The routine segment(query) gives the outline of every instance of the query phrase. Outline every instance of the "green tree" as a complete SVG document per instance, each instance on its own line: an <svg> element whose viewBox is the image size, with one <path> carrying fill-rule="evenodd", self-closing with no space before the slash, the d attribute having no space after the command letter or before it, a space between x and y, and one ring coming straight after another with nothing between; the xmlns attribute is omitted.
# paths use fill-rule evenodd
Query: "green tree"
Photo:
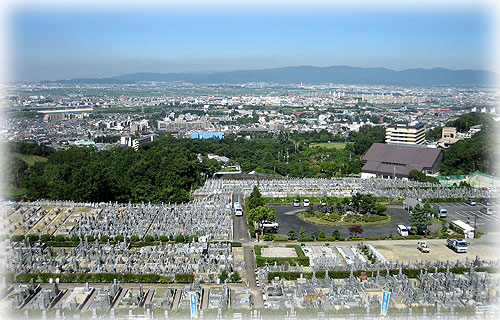
<svg viewBox="0 0 500 320"><path fill-rule="evenodd" d="M297 235L295 230L289 230L287 234L289 240L295 240L297 239Z"/></svg>
<svg viewBox="0 0 500 320"><path fill-rule="evenodd" d="M408 179L410 180L424 182L430 182L438 184L439 182L439 180L437 178L428 176L424 173L417 170L412 170L409 172Z"/></svg>
<svg viewBox="0 0 500 320"><path fill-rule="evenodd" d="M241 278L240 274L236 271L235 271L231 274L230 279L230 281L233 282L238 282L242 279Z"/></svg>
<svg viewBox="0 0 500 320"><path fill-rule="evenodd" d="M223 270L220 275L219 277L220 281L220 283L224 283L229 277L228 271L227 270Z"/></svg>
<svg viewBox="0 0 500 320"><path fill-rule="evenodd" d="M302 228L301 228L299 232L301 238L304 238L306 234L306 230Z"/></svg>
<svg viewBox="0 0 500 320"><path fill-rule="evenodd" d="M248 218L259 223L259 224L263 221L275 221L275 210L267 207L261 206L257 207L249 210L248 214Z"/></svg>
<svg viewBox="0 0 500 320"><path fill-rule="evenodd" d="M326 238L326 233L323 231L322 230L319 234L319 238Z"/></svg>
<svg viewBox="0 0 500 320"><path fill-rule="evenodd" d="M334 237L337 241L340 237L340 233L338 229L334 229L332 232L332 237Z"/></svg>
<svg viewBox="0 0 500 320"><path fill-rule="evenodd" d="M432 209L428 203L426 203L423 207L419 205L419 204L414 207L410 213L409 218L409 223L411 227L415 233L420 230L426 229L430 222L430 218L433 214Z"/></svg>

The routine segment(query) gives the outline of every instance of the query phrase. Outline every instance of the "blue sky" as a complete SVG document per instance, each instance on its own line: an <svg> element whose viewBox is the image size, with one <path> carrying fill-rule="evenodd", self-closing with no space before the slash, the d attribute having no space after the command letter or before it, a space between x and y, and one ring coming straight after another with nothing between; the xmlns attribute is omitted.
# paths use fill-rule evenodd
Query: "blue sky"
<svg viewBox="0 0 500 320"><path fill-rule="evenodd" d="M437 9L431 10L404 8L395 11L386 7L378 9L358 9L341 7L294 9L224 8L159 8L113 9L109 8L78 10L73 7L54 9L26 8L13 11L8 22L9 50L12 79L23 80L59 79L81 77L101 77L136 72L176 72L267 68L294 65L312 65L316 66L347 65L366 67L384 67L398 70L412 68L489 69L492 51L490 27L491 17L483 9L451 10Z"/></svg>

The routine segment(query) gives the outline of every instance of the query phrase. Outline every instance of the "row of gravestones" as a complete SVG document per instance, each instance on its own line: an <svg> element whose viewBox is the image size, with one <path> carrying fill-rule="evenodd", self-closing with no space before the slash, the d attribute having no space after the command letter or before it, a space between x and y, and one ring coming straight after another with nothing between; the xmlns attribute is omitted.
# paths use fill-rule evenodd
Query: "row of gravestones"
<svg viewBox="0 0 500 320"><path fill-rule="evenodd" d="M84 272L87 265L91 273L112 272L123 272L141 274L153 273L172 277L176 274L187 273L195 273L203 275L203 280L207 282L214 282L221 270L234 270L234 258L231 245L227 243L214 242L201 244L197 243L179 243L166 245L159 248L153 248L105 250L113 246L82 242L78 247L67 250L63 249L56 255L51 247L34 250L28 242L15 243L17 249L13 251L13 257L7 261L4 267L6 272L23 273L47 273L60 272L64 273L79 272ZM212 279L207 275L213 274ZM25 245L24 250L19 248Z"/></svg>

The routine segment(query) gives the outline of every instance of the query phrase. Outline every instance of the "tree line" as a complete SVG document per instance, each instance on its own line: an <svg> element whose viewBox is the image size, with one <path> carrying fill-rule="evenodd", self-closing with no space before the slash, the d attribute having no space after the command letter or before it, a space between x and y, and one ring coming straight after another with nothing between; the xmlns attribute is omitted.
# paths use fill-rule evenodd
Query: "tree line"
<svg viewBox="0 0 500 320"><path fill-rule="evenodd" d="M116 146L108 150L98 151L90 147L80 147L72 146L65 150L58 150L34 143L16 142L7 143L7 178L9 191L7 197L14 200L33 200L40 199L71 200L81 202L130 202L177 203L190 201L190 191L204 183L205 179L221 169L221 164L215 160L205 157L210 153L228 157L232 163L240 164L244 172L256 171L260 173L294 177L327 177L360 173L361 167L360 156L369 144L367 140L379 141L381 129L376 126L363 129L370 138L358 134L351 137L352 141L344 150L320 148L309 148L308 143L312 139L303 133L287 132L276 134L229 134L223 139L194 139L176 138L167 134L159 136L156 141L142 145L137 152L130 148ZM47 158L47 162L37 162L30 166L18 157L13 157L13 153L20 154L40 155ZM324 131L312 135L319 143L336 136Z"/></svg>

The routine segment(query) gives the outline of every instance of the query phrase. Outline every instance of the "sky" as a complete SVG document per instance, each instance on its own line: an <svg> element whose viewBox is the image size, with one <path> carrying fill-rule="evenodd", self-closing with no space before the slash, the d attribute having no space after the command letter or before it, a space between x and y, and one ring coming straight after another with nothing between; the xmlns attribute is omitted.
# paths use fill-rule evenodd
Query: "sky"
<svg viewBox="0 0 500 320"><path fill-rule="evenodd" d="M105 6L78 7L26 5L10 9L7 21L7 62L10 80L49 80L85 77L103 77L138 72L178 72L256 69L303 65L323 66L344 65L363 67L383 67L395 70L442 67L452 69L482 69L491 70L493 53L492 13L485 6L471 6L455 8L448 6L439 7L345 6L330 6L324 5L287 8L283 5L270 6L224 6L219 4L211 6Z"/></svg>

